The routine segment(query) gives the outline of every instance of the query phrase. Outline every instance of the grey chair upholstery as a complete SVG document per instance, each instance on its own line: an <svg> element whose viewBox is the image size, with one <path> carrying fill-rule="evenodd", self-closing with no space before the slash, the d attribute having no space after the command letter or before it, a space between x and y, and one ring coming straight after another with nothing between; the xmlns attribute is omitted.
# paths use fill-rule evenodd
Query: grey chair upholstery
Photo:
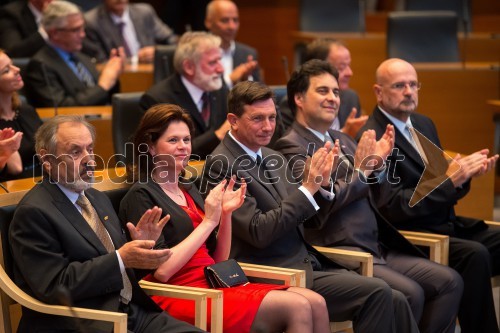
<svg viewBox="0 0 500 333"><path fill-rule="evenodd" d="M173 62L174 52L175 54L176 45L155 45L154 64L154 70L153 74L154 84L162 80L167 77L174 72Z"/></svg>
<svg viewBox="0 0 500 333"><path fill-rule="evenodd" d="M453 11L457 14L458 20L457 22L459 31L464 31L469 32L472 30L471 21L471 0L405 0L404 9L407 11L418 11L425 10L423 11L438 10L448 10Z"/></svg>
<svg viewBox="0 0 500 333"><path fill-rule="evenodd" d="M364 0L300 0L299 16L300 26L301 31L328 32L332 31L341 32L365 32L365 27Z"/></svg>
<svg viewBox="0 0 500 333"><path fill-rule="evenodd" d="M457 31L457 18L456 13L449 11L404 11L400 12L393 12L388 15L387 34L387 54L389 58L398 57L410 62L455 62L460 60Z"/></svg>
<svg viewBox="0 0 500 333"><path fill-rule="evenodd" d="M127 145L125 144L129 142L132 143L133 136L142 117L143 112L139 106L139 101L143 93L141 92L135 92L131 93L122 93L114 94L112 98L112 136L116 162L128 162L132 161L133 152L131 144Z"/></svg>

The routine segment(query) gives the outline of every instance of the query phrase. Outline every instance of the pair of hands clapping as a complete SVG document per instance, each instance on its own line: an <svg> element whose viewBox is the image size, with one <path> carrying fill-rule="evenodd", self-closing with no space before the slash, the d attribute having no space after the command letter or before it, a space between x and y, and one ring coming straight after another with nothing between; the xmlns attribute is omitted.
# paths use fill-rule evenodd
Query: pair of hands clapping
<svg viewBox="0 0 500 333"><path fill-rule="evenodd" d="M235 175L228 180L224 180L212 189L205 200L205 220L208 222L218 224L222 214L229 214L240 207L244 201L247 186L244 180L242 178L240 187L236 190L233 189L236 182Z"/></svg>

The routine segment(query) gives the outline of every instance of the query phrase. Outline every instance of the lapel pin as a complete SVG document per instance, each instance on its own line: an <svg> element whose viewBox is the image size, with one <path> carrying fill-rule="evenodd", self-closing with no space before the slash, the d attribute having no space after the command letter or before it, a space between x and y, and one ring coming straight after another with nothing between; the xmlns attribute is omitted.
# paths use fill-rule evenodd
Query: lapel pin
<svg viewBox="0 0 500 333"><path fill-rule="evenodd" d="M107 221L109 217L108 216L104 216L104 220Z"/></svg>

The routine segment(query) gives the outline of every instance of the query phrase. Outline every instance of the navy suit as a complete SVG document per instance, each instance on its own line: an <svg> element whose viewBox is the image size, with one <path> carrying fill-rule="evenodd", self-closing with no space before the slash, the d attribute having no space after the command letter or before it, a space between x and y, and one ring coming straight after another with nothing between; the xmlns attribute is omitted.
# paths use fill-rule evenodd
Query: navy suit
<svg viewBox="0 0 500 333"><path fill-rule="evenodd" d="M428 185L435 189L426 197L411 208L409 202L424 170L424 164L417 152L401 133L396 129L395 149L390 157L389 173L393 178L393 185L379 191L377 197L379 209L383 216L399 229L425 231L450 235L449 265L460 273L464 282L464 292L459 312L459 321L463 332L499 332L493 302L490 278L491 274L498 275L500 271L500 228L488 227L483 221L454 215L454 206L460 198L466 195L470 187L470 181L459 188L455 188L451 180L444 176L448 163L442 158L434 157L429 169L435 174L435 178L428 180L419 186ZM414 113L410 116L413 127L438 147L441 147L436 128L431 119L421 114ZM376 107L365 126L359 133L367 129L375 129L378 139L382 136L387 125L393 123ZM397 155L405 157L396 163ZM423 145L427 155L433 154Z"/></svg>

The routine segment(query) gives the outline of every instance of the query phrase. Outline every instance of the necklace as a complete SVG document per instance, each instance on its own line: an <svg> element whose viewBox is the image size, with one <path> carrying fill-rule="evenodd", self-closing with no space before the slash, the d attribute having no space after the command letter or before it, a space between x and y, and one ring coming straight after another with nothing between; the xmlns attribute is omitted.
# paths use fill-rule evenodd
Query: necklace
<svg viewBox="0 0 500 333"><path fill-rule="evenodd" d="M179 190L176 192L172 191L166 188L163 188L163 190L167 192L177 196L182 199L183 199L182 191L177 188Z"/></svg>

